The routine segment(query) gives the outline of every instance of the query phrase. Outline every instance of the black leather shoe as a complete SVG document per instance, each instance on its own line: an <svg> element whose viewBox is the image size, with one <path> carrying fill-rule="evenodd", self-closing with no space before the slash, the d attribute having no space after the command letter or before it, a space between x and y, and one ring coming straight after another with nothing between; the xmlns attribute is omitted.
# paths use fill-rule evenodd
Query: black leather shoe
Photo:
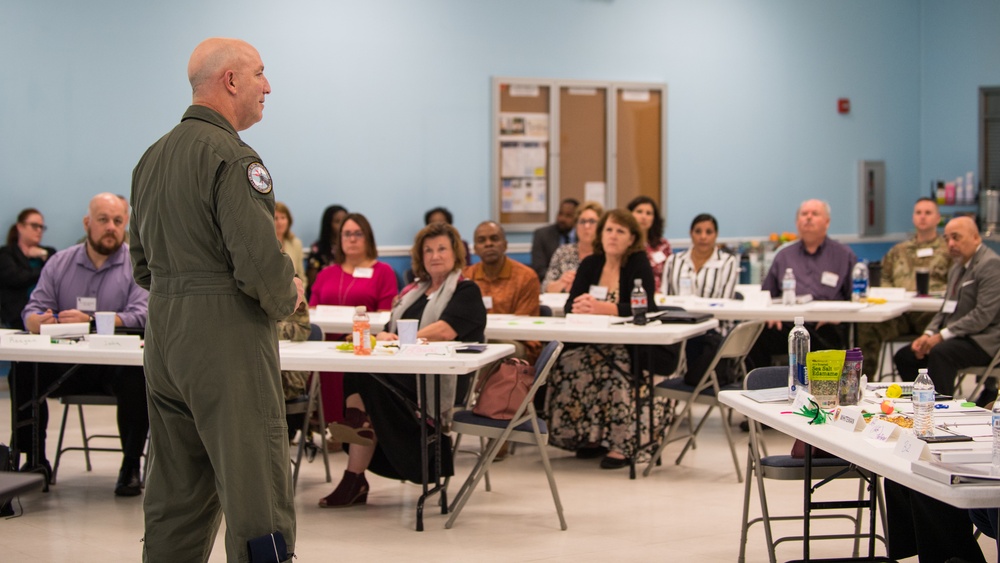
<svg viewBox="0 0 1000 563"><path fill-rule="evenodd" d="M120 472L116 486L114 491L116 496L137 496L141 494L141 484L139 467L123 467Z"/></svg>
<svg viewBox="0 0 1000 563"><path fill-rule="evenodd" d="M630 466L631 460L627 458L613 458L605 455L600 464L601 469L618 469Z"/></svg>

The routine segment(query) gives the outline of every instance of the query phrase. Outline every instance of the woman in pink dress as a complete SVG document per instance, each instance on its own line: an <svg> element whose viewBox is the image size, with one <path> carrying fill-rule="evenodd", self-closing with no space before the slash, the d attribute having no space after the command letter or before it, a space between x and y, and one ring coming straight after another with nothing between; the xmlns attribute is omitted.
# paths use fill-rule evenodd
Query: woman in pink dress
<svg viewBox="0 0 1000 563"><path fill-rule="evenodd" d="M389 311L398 292L397 278L391 266L377 260L378 254L373 232L367 219L361 214L351 213L342 221L337 244L334 250L334 263L319 272L312 287L309 305L313 307L318 305L365 306L368 311ZM322 372L322 381L324 414L327 422L343 420L343 391L342 374ZM341 340L344 335L327 335L327 340Z"/></svg>

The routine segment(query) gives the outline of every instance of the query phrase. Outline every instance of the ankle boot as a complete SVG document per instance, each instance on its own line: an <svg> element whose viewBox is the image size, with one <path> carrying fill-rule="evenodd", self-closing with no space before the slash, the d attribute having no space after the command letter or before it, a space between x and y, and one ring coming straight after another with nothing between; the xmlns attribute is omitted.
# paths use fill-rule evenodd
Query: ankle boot
<svg viewBox="0 0 1000 563"><path fill-rule="evenodd" d="M362 505L366 504L369 487L363 472L359 474L345 470L341 481L333 492L319 501L320 508L341 508L356 505Z"/></svg>
<svg viewBox="0 0 1000 563"><path fill-rule="evenodd" d="M329 424L328 429L333 439L340 442L368 446L374 445L375 433L366 412L355 408L347 408L344 412L344 420L341 422L334 422Z"/></svg>

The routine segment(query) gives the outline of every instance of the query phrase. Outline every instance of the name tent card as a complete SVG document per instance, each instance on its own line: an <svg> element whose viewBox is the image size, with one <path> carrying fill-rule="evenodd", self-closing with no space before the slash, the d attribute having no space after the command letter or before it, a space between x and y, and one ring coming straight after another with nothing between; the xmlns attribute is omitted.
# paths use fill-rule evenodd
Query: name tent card
<svg viewBox="0 0 1000 563"><path fill-rule="evenodd" d="M894 450L894 454L908 461L913 461L922 460L929 461L931 458L930 451L927 443L919 438L912 432L902 432Z"/></svg>
<svg viewBox="0 0 1000 563"><path fill-rule="evenodd" d="M88 336L88 340L91 349L110 350L137 350L140 348L141 338L137 335L95 335Z"/></svg>
<svg viewBox="0 0 1000 563"><path fill-rule="evenodd" d="M51 346L51 338L46 335L24 334L6 334L0 337L0 346L16 348L46 348Z"/></svg>
<svg viewBox="0 0 1000 563"><path fill-rule="evenodd" d="M863 416L861 407L855 406L841 407L839 414L834 421L834 426L851 432L855 432L864 429L866 426Z"/></svg>
<svg viewBox="0 0 1000 563"><path fill-rule="evenodd" d="M863 433L863 438L882 444L887 444L890 439L899 427L893 423L880 419L873 419L867 426Z"/></svg>

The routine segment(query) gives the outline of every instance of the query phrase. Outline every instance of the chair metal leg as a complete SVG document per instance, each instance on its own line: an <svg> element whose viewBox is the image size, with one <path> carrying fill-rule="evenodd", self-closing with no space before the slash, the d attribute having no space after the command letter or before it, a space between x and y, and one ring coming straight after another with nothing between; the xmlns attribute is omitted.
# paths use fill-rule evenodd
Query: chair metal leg
<svg viewBox="0 0 1000 563"><path fill-rule="evenodd" d="M57 452L51 475L49 480L50 484L56 484L57 473L58 471L62 455L62 447L68 414L69 406L67 403L64 407L60 430L59 437L57 443Z"/></svg>
<svg viewBox="0 0 1000 563"><path fill-rule="evenodd" d="M744 494L741 529L740 549L738 559L738 563L745 563L745 556L749 525L749 507L752 477L755 473L752 445L748 444L746 468L746 480L744 483Z"/></svg>
<svg viewBox="0 0 1000 563"><path fill-rule="evenodd" d="M499 450L502 440L490 438L487 450L477 463L469 477L463 484L450 507L451 515L445 525L446 529L451 529L455 521L474 491L480 480L482 479Z"/></svg>
<svg viewBox="0 0 1000 563"><path fill-rule="evenodd" d="M692 405L692 401L686 401L685 405L680 414L676 416L669 426L665 435L650 460L646 468L643 472L643 476L648 477L653 468L661 457L668 444L672 441L671 439L675 432L680 420L686 416L690 417L690 412Z"/></svg>
<svg viewBox="0 0 1000 563"><path fill-rule="evenodd" d="M566 531L568 528L564 515L553 472L547 452L547 439L543 439L535 416L531 420L536 442L539 449L543 464L549 484L560 523L561 530Z"/></svg>
<svg viewBox="0 0 1000 563"><path fill-rule="evenodd" d="M92 466L90 458L90 453L89 440L87 435L82 407L82 405L77 405L80 423L83 442L83 449L86 461L86 467L88 472L92 471Z"/></svg>

